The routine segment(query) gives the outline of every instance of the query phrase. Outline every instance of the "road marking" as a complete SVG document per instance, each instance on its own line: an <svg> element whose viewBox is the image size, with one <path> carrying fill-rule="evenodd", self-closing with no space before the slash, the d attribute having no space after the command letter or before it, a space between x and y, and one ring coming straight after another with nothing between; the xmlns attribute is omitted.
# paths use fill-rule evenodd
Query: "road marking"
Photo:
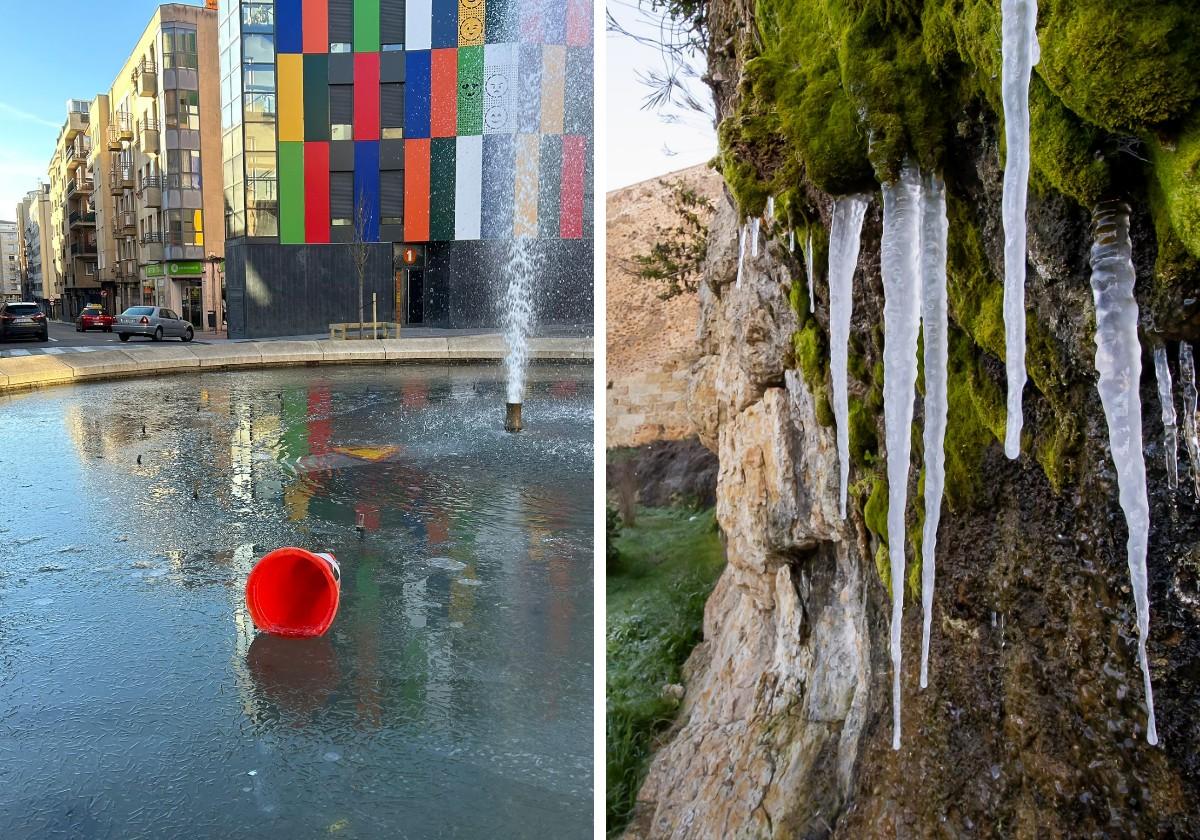
<svg viewBox="0 0 1200 840"><path fill-rule="evenodd" d="M30 351L26 350L15 349L8 351L11 356L26 356L31 355Z"/></svg>
<svg viewBox="0 0 1200 840"><path fill-rule="evenodd" d="M48 340L52 342L59 342L59 339L51 337L50 336Z"/></svg>
<svg viewBox="0 0 1200 840"><path fill-rule="evenodd" d="M41 351L45 354L57 355L65 353L69 348L45 348Z"/></svg>

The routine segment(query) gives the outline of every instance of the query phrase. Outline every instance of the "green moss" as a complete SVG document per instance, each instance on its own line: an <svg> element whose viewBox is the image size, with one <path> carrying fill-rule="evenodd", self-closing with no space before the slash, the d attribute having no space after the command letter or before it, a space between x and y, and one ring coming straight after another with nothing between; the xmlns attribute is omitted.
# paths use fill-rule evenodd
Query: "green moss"
<svg viewBox="0 0 1200 840"><path fill-rule="evenodd" d="M882 543L877 547L874 558L877 573L884 588L890 597L891 594L891 581L890 558L888 548L886 543Z"/></svg>
<svg viewBox="0 0 1200 840"><path fill-rule="evenodd" d="M1111 185L1110 164L1101 152L1103 145L1103 132L1080 119L1059 100L1036 74L1030 84L1030 150L1032 182L1044 191L1047 186L1074 199L1083 206L1090 207L1100 200Z"/></svg>
<svg viewBox="0 0 1200 840"><path fill-rule="evenodd" d="M789 291L789 303L793 311L802 323L808 318L809 312L809 300L805 283L800 280L793 280L792 284Z"/></svg>
<svg viewBox="0 0 1200 840"><path fill-rule="evenodd" d="M863 400L851 397L848 401L848 425L849 453L851 461L856 464L869 466L877 460L879 447L876 429L876 415L868 411Z"/></svg>
<svg viewBox="0 0 1200 840"><path fill-rule="evenodd" d="M973 504L983 486L982 464L985 448L1002 438L1005 419L1004 407L1000 392L982 370L975 345L959 330L951 326L949 333L947 377L947 424L944 442L945 468L945 499L950 510L962 510Z"/></svg>
<svg viewBox="0 0 1200 840"><path fill-rule="evenodd" d="M1200 258L1200 112L1182 132L1172 151L1160 141L1153 141L1149 144L1158 191L1156 197L1160 212L1158 221L1164 216L1169 222L1172 235L1167 239L1177 239L1192 258ZM1161 244L1167 232L1159 225L1159 239Z"/></svg>
<svg viewBox="0 0 1200 840"><path fill-rule="evenodd" d="M887 540L887 523L888 505L887 482L881 473L875 473L869 476L869 495L863 507L864 523L870 532L876 536L879 540L886 544Z"/></svg>
<svg viewBox="0 0 1200 840"><path fill-rule="evenodd" d="M1181 0L1154 2L1143 0L1040 0L1038 11L1038 32L1042 55L1036 71L1065 106L1097 126L1116 132L1169 122L1185 114L1200 95L1200 17L1193 3Z"/></svg>

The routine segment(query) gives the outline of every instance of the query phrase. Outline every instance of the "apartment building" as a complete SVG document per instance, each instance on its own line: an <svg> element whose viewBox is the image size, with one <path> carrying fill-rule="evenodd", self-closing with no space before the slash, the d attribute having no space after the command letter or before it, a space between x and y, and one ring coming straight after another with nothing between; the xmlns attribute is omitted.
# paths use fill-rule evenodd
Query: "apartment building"
<svg viewBox="0 0 1200 840"><path fill-rule="evenodd" d="M7 301L20 300L22 296L22 277L20 267L20 237L18 223L11 221L0 221L0 299Z"/></svg>
<svg viewBox="0 0 1200 840"><path fill-rule="evenodd" d="M61 318L71 321L85 305L101 302L101 289L97 272L97 253L94 209L91 204L91 187L87 181L85 165L90 151L88 132L90 120L90 102L73 98L67 102L67 117L58 137L48 170L51 223L50 238L52 260L56 276L62 283Z"/></svg>
<svg viewBox="0 0 1200 840"><path fill-rule="evenodd" d="M377 294L381 319L445 327L495 326L504 277L502 269L517 238L537 266L537 318L542 323L587 323L592 312L592 21L590 0L488 0L487 4L437 0L219 0L219 30L229 327L232 336L260 336L323 331L329 321L357 320L357 279L350 253L357 247L367 251L366 300Z"/></svg>
<svg viewBox="0 0 1200 840"><path fill-rule="evenodd" d="M135 304L162 305L180 313L200 331L222 324L222 291L219 280L223 253L221 169L215 9L167 3L157 9L108 90L91 102L89 175L96 192L93 205L99 247L97 257L101 293L115 312Z"/></svg>
<svg viewBox="0 0 1200 840"><path fill-rule="evenodd" d="M24 299L38 302L46 313L54 318L61 301L61 294L54 271L53 256L51 252L50 221L51 216L49 188L47 184L27 193L18 207L18 227L22 239L20 260L23 278L22 295Z"/></svg>

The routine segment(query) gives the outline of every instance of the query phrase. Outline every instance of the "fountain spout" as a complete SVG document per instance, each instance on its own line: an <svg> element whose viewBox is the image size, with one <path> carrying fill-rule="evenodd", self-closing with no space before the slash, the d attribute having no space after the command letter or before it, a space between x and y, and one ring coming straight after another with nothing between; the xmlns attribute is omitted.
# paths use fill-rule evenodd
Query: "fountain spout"
<svg viewBox="0 0 1200 840"><path fill-rule="evenodd" d="M508 402L506 405L505 431L512 433L516 433L522 431L522 403L518 402Z"/></svg>

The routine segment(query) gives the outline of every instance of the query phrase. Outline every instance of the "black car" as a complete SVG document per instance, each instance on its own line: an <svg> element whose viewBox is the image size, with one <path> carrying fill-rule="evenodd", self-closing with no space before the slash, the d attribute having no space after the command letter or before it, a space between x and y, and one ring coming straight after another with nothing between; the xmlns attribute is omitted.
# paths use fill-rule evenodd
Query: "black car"
<svg viewBox="0 0 1200 840"><path fill-rule="evenodd" d="M43 342L48 341L48 321L36 303L28 302L7 302L0 305L0 341L7 341L18 338L33 338Z"/></svg>

